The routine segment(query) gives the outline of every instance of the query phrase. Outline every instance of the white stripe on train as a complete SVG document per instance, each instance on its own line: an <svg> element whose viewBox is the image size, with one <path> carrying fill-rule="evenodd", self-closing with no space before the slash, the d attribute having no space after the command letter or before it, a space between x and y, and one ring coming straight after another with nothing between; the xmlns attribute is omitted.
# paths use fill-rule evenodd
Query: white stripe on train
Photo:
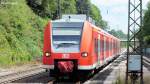
<svg viewBox="0 0 150 84"><path fill-rule="evenodd" d="M81 70L88 70L95 69L97 67L98 63L94 63L93 65L88 65L80 66L79 64L78 69ZM42 68L47 69L54 69L54 65L42 65ZM108 61L112 60L114 56L110 58L108 58L106 59L103 64L99 65L100 66L101 66L108 63Z"/></svg>

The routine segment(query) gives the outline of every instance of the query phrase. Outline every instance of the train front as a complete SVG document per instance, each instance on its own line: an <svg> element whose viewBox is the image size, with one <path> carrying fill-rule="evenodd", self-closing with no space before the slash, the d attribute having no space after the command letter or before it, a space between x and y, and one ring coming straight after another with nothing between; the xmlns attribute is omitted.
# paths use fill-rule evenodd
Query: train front
<svg viewBox="0 0 150 84"><path fill-rule="evenodd" d="M90 39L90 37L88 37L85 35L84 34L84 25L88 24L83 21L74 22L70 21L71 22L61 21L52 21L54 22L49 22L49 23L46 28L44 33L44 38L43 61L44 67L50 70L50 74L59 75L64 75L72 73L76 73L76 71L80 70L84 70L89 69L89 66L86 67L86 65L88 65L90 63L88 59L91 59L87 57L88 55L89 48L85 48L85 47L90 41L88 42L82 40ZM82 42L86 42L85 44ZM86 31L88 31L87 29ZM90 36L92 36L91 34Z"/></svg>

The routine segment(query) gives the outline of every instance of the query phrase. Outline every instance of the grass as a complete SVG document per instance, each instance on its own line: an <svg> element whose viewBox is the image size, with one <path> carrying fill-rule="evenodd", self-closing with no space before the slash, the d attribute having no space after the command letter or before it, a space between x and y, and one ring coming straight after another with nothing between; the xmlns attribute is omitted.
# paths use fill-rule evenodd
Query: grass
<svg viewBox="0 0 150 84"><path fill-rule="evenodd" d="M28 62L31 61L37 57L40 57L42 54L42 46L43 38L42 40L43 34L43 30L45 23L46 25L47 20L35 15L32 10L28 7L25 0L5 0L5 2L7 2L11 3L15 2L17 4L0 4L0 66L11 66L17 64L23 64Z"/></svg>

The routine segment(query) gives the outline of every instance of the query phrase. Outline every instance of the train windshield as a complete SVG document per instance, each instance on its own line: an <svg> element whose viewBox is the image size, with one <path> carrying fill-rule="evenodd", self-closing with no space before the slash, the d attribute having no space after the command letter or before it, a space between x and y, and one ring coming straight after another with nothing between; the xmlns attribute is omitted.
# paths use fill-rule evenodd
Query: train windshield
<svg viewBox="0 0 150 84"><path fill-rule="evenodd" d="M80 47L81 33L83 25L83 22L70 22L72 23L64 22L53 22L52 25L53 29L52 27L52 44L54 52L69 53L74 52L78 52L80 51Z"/></svg>

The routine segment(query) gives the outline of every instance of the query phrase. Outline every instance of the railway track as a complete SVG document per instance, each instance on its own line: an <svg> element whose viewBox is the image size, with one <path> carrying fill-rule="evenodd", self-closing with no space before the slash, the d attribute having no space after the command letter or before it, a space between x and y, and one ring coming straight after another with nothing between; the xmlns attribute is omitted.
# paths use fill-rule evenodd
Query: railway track
<svg viewBox="0 0 150 84"><path fill-rule="evenodd" d="M41 73L41 74L30 77L23 79L12 82L13 83L31 83L44 84L83 84L83 82L79 81L75 81L67 79L57 80L54 78L50 77L47 75L45 75L49 73ZM38 78L38 76L39 76L39 77Z"/></svg>
<svg viewBox="0 0 150 84"><path fill-rule="evenodd" d="M57 80L51 77L49 77L49 73L47 72L45 72L45 70L41 68L40 67L36 68L26 71L13 74L12 73L10 77L10 75L0 77L0 83L42 83L46 84L44 83L53 84L88 84L98 82L106 84L104 83L106 82L110 82L110 80L106 80L109 78L109 75L115 71L115 69L118 69L115 67L119 67L119 65L122 61L126 60L126 53L124 52L121 54L124 56L119 57L103 69L101 70L96 74L88 79L84 81L76 80L77 81L68 80L64 79L66 80ZM150 70L150 59L146 58L148 57L143 57L144 66L149 70ZM115 78L116 77L110 76L111 79L113 77L115 80ZM14 76L19 75L16 77ZM101 76L101 77L98 76L102 75ZM124 64L123 66L125 66ZM28 73L29 71L29 75ZM12 77L13 75L13 79ZM8 78L10 79L7 79ZM3 80L4 79L6 80Z"/></svg>
<svg viewBox="0 0 150 84"><path fill-rule="evenodd" d="M75 82L71 81L58 81L54 80L47 83L50 84L84 84L80 81L73 81Z"/></svg>
<svg viewBox="0 0 150 84"><path fill-rule="evenodd" d="M123 67L125 66L126 54L125 56L126 51L124 51L124 52L120 54L122 55L117 58L112 62L101 70L95 75L91 78L83 83L86 84L113 84L113 82L118 78L116 77L120 74L122 75L123 75L125 74L121 74L123 72L124 72L125 69ZM118 75L117 73L118 73L119 73Z"/></svg>
<svg viewBox="0 0 150 84"><path fill-rule="evenodd" d="M90 79L85 80L86 81L74 80L76 81L68 80L55 80L54 78L50 77L48 72L44 72L46 71L40 67L35 67L37 68L33 68L29 70L26 70L24 71L11 74L10 74L3 76L0 77L0 84L3 83L41 83L56 84L82 84ZM117 66L118 63L122 61L123 60L118 60L120 61L114 61L113 66ZM91 79L92 77L89 78Z"/></svg>
<svg viewBox="0 0 150 84"><path fill-rule="evenodd" d="M150 71L150 58L149 58L145 56L143 58L143 63L146 68Z"/></svg>
<svg viewBox="0 0 150 84"><path fill-rule="evenodd" d="M2 76L0 76L0 84L4 84L13 82L14 81L19 80L23 78L24 78L35 75L39 74L45 71L45 70L38 66L39 67L36 67L26 70L13 73Z"/></svg>
<svg viewBox="0 0 150 84"><path fill-rule="evenodd" d="M23 77L19 79L13 80L12 80L6 83L35 83L46 84L44 83L49 84L82 84L81 81L75 80L71 81L73 80L65 79L56 80L55 78L49 76L49 72L44 72L46 71L36 74L32 74L29 76Z"/></svg>

